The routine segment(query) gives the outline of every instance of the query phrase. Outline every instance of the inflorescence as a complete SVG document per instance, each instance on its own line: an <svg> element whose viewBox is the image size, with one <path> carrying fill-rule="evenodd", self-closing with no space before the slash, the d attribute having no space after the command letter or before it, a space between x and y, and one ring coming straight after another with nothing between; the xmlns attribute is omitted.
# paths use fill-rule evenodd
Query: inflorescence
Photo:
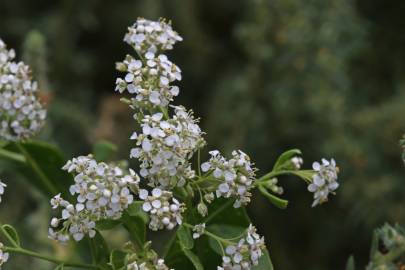
<svg viewBox="0 0 405 270"><path fill-rule="evenodd" d="M38 90L38 83L32 80L30 68L22 62L17 62L13 61L15 57L15 53L13 49L8 50L4 42L0 38L0 138L10 141L18 141L29 138L36 134L41 129L44 124L46 116L46 111L39 101L37 96Z"/></svg>

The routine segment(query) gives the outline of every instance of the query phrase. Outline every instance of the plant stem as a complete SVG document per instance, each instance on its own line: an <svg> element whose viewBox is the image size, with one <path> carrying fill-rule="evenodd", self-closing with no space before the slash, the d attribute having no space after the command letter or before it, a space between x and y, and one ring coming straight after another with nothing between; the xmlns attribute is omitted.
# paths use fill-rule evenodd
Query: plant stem
<svg viewBox="0 0 405 270"><path fill-rule="evenodd" d="M198 172L198 176L201 177L201 158L200 147L197 152L197 160Z"/></svg>
<svg viewBox="0 0 405 270"><path fill-rule="evenodd" d="M103 269L99 266L90 264L76 263L66 262L62 260L35 252L21 248L9 247L4 247L4 251L9 252L11 252L25 255L37 258L57 264L62 264L66 267L73 267L89 269Z"/></svg>
<svg viewBox="0 0 405 270"><path fill-rule="evenodd" d="M8 159L22 163L25 163L26 161L25 157L23 155L15 153L14 152L3 149L0 149L0 156Z"/></svg>
<svg viewBox="0 0 405 270"><path fill-rule="evenodd" d="M57 194L58 192L56 188L38 165L36 162L26 150L22 144L18 143L16 143L16 145L19 150L24 156L26 160L27 163L38 176L42 183L48 190L51 194Z"/></svg>

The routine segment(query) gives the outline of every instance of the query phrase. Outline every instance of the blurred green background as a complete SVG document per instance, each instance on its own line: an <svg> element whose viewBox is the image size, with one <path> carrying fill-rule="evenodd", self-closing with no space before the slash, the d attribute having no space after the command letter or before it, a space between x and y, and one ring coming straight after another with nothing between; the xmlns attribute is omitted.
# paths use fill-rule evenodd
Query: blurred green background
<svg viewBox="0 0 405 270"><path fill-rule="evenodd" d="M174 102L193 109L201 120L210 149L218 148L226 152L239 148L248 153L263 173L270 169L279 153L291 148L300 148L304 153L305 167L323 157L336 159L341 169L339 193L328 204L311 209L311 197L304 184L288 178L281 179L286 191L285 195L291 202L287 210L278 210L257 194L248 210L259 230L266 238L275 268L283 270L301 269L322 270L343 269L349 255L354 254L360 267L367 263L372 229L386 221L405 224L405 200L404 169L398 142L405 130L405 1L359 0L355 1L335 0L238 0L206 1L186 0L103 1L0 0L0 36L9 46L16 49L18 57L31 65L43 91L41 96L48 102L49 115L47 125L40 137L58 144L64 151L66 158L89 153L94 142L100 139L110 140L120 146L116 159L127 159L129 151L129 137L133 129L131 114L114 91L116 61L122 60L132 49L122 41L126 28L140 16L152 19L164 17L172 20L174 28L184 37L184 41L167 54L183 71L180 96ZM54 248L46 238L50 209L40 194L15 175L2 168L0 174L9 186L0 210L1 219L17 226L29 247L47 250ZM6 264L5 269L49 269L47 265L21 257Z"/></svg>

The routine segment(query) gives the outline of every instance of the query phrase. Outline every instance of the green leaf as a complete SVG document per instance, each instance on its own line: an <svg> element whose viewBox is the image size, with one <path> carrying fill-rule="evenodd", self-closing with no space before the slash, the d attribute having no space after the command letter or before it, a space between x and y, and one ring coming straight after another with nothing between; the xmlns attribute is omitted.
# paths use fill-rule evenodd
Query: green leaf
<svg viewBox="0 0 405 270"><path fill-rule="evenodd" d="M139 246L143 246L145 244L146 240L146 224L143 219L139 216L130 216L127 211L124 211L124 212L121 218L121 221L124 227L129 233L131 237Z"/></svg>
<svg viewBox="0 0 405 270"><path fill-rule="evenodd" d="M8 144L5 149L24 156L27 162L23 163L8 159L10 169L20 172L25 178L29 182L39 189L43 194L49 198L52 197L58 193L62 193L63 197L68 200L72 198L69 192L69 187L73 182L73 176L61 169L66 162L66 160L59 149L53 145L43 142L31 141L19 144L13 143Z"/></svg>
<svg viewBox="0 0 405 270"><path fill-rule="evenodd" d="M99 230L110 230L122 223L121 222L120 220L116 220L106 219L104 220L100 220L96 222L96 228Z"/></svg>
<svg viewBox="0 0 405 270"><path fill-rule="evenodd" d="M216 235L226 239L235 238L242 235L246 230L246 228L237 226L233 226L224 224L215 224L207 227L207 231L208 231ZM222 257L223 253L221 247L218 242L214 239L210 237L209 238L209 244L213 251L214 251Z"/></svg>
<svg viewBox="0 0 405 270"><path fill-rule="evenodd" d="M194 245L194 241L191 234L190 229L182 225L179 228L177 231L177 237L179 241L180 245L183 249L188 249L188 250L192 249Z"/></svg>
<svg viewBox="0 0 405 270"><path fill-rule="evenodd" d="M261 256L259 260L259 264L257 266L253 266L252 269L253 270L273 270L274 268L272 264L271 259L267 250L265 250L263 255Z"/></svg>
<svg viewBox="0 0 405 270"><path fill-rule="evenodd" d="M129 216L142 218L141 219L145 222L143 223L148 223L149 221L149 217L142 209L143 201L136 201L131 204L131 206L130 204L126 210Z"/></svg>
<svg viewBox="0 0 405 270"><path fill-rule="evenodd" d="M293 157L298 155L302 155L301 151L298 149L292 149L290 150L289 150L280 155L275 164L273 168L273 171L277 171L282 169L283 167L287 165L286 163L290 161Z"/></svg>
<svg viewBox="0 0 405 270"><path fill-rule="evenodd" d="M285 209L288 205L288 201L280 198L274 195L267 191L267 190L264 186L260 185L258 187L259 190L272 204L281 209Z"/></svg>
<svg viewBox="0 0 405 270"><path fill-rule="evenodd" d="M128 254L120 250L114 250L111 252L110 259L110 265L112 266L113 270L117 270L125 266L125 257Z"/></svg>
<svg viewBox="0 0 405 270"><path fill-rule="evenodd" d="M355 261L353 256L350 256L348 260L347 261L346 266L346 270L355 270Z"/></svg>
<svg viewBox="0 0 405 270"><path fill-rule="evenodd" d="M21 245L19 236L15 228L12 226L8 224L5 224L2 226L3 228L17 244L19 246Z"/></svg>
<svg viewBox="0 0 405 270"><path fill-rule="evenodd" d="M116 153L117 149L118 149L116 145L108 141L104 140L100 140L93 145L93 150L94 158L98 161L105 161L112 157L112 155Z"/></svg>
<svg viewBox="0 0 405 270"><path fill-rule="evenodd" d="M204 270L204 268L199 258L191 251L185 248L182 248L183 252L185 255L191 262L195 268L197 270Z"/></svg>
<svg viewBox="0 0 405 270"><path fill-rule="evenodd" d="M64 270L64 264L60 264L53 270Z"/></svg>
<svg viewBox="0 0 405 270"><path fill-rule="evenodd" d="M104 238L100 233L101 232L96 231L96 233L95 237L90 239L91 245L92 245L93 257L98 264L106 264L109 260L110 254L108 246Z"/></svg>

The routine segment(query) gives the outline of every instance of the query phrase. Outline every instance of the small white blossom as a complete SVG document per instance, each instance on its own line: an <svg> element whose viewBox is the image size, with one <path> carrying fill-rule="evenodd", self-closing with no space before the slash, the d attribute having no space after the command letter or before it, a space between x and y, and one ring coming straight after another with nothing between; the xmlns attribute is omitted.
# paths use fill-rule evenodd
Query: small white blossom
<svg viewBox="0 0 405 270"><path fill-rule="evenodd" d="M140 190L139 195L140 199L144 201L142 207L143 211L149 214L150 218L149 228L154 231L163 229L165 228L170 230L174 228L177 224L182 224L182 214L185 210L184 204L179 202L175 197L174 199L172 192L162 190L158 188L154 188L150 195L147 190L143 189Z"/></svg>
<svg viewBox="0 0 405 270"><path fill-rule="evenodd" d="M15 54L14 50L7 50L5 43L0 38L0 138L11 141L17 141L29 138L38 133L44 124L46 116L46 111L42 106L37 97L37 82L32 81L30 68L22 62L14 62Z"/></svg>
<svg viewBox="0 0 405 270"><path fill-rule="evenodd" d="M3 243L0 242L0 270L3 265L3 264L7 262L9 258L9 253L3 251L4 247ZM1 58L1 54L0 56Z"/></svg>
<svg viewBox="0 0 405 270"><path fill-rule="evenodd" d="M2 200L1 196L3 195L5 191L5 187L7 187L7 185L0 180L0 203Z"/></svg>
<svg viewBox="0 0 405 270"><path fill-rule="evenodd" d="M253 166L253 164L248 156L240 150L232 152L232 159L227 160L216 150L209 152L211 156L210 160L202 164L201 168L204 173L210 171L215 178L223 182L218 185L215 196L228 198L232 197L236 199L234 206L236 208L249 203L251 195L250 191L253 187L256 169Z"/></svg>
<svg viewBox="0 0 405 270"><path fill-rule="evenodd" d="M239 240L239 242L234 245L230 245L226 246L225 251L225 255L222 259L222 268L220 265L217 269L228 270L240 269L246 270L250 270L253 266L258 265L259 259L263 254L265 247L264 237L260 237L256 232L256 228L251 224L248 229L245 237Z"/></svg>
<svg viewBox="0 0 405 270"><path fill-rule="evenodd" d="M295 157L291 158L291 162L296 170L299 170L303 164L303 160L302 158L298 156L293 156Z"/></svg>
<svg viewBox="0 0 405 270"><path fill-rule="evenodd" d="M334 194L334 191L339 187L339 183L337 181L337 175L339 170L334 159L332 159L329 161L325 159L322 159L322 163L314 162L312 166L315 172L312 178L312 183L308 185L308 191L313 192L314 194L314 201L312 207L325 202L328 200L328 196L330 193Z"/></svg>
<svg viewBox="0 0 405 270"><path fill-rule="evenodd" d="M49 233L50 238L65 242L69 239L70 234L76 241L80 241L84 236L94 237L96 233L95 228L95 222L102 219L117 219L121 217L122 213L133 201L133 196L130 191L137 193L139 189L139 176L130 169L130 174L125 175L122 169L102 162L98 163L90 156L81 156L68 161L62 169L75 174L74 179L75 183L71 185L69 190L72 195L76 196L76 203L72 204L62 198L60 193L50 200L53 209L62 208L61 218L52 218ZM63 228L58 231L54 230L62 224Z"/></svg>
<svg viewBox="0 0 405 270"><path fill-rule="evenodd" d="M175 270L173 269L169 269L165 264L164 260L162 259L157 259L157 260L150 262L140 262L134 261L128 264L126 268L126 270Z"/></svg>
<svg viewBox="0 0 405 270"><path fill-rule="evenodd" d="M124 36L124 41L130 45L139 53L143 54L147 52L151 52L155 53L158 50L171 50L176 42L183 40L180 35L172 29L170 21L168 24L163 18L158 21L153 21L142 18L138 18L136 22L130 27L128 27L128 33Z"/></svg>
<svg viewBox="0 0 405 270"><path fill-rule="evenodd" d="M147 115L143 118L141 123L142 133L138 134L134 133L131 138L136 141L137 147L132 149L129 157L139 159L141 168L140 172L141 176L147 178L150 186L158 186L165 188L172 186L183 186L186 182L186 180L195 177L195 172L190 168L189 160L197 149L203 146L206 143L202 137L202 132L191 112L187 112L184 107L177 106L173 117L164 121L162 112L151 115Z"/></svg>
<svg viewBox="0 0 405 270"><path fill-rule="evenodd" d="M201 223L203 224L198 224L194 226L193 231L193 239L197 239L198 238L202 235L204 234L206 226L205 223Z"/></svg>

